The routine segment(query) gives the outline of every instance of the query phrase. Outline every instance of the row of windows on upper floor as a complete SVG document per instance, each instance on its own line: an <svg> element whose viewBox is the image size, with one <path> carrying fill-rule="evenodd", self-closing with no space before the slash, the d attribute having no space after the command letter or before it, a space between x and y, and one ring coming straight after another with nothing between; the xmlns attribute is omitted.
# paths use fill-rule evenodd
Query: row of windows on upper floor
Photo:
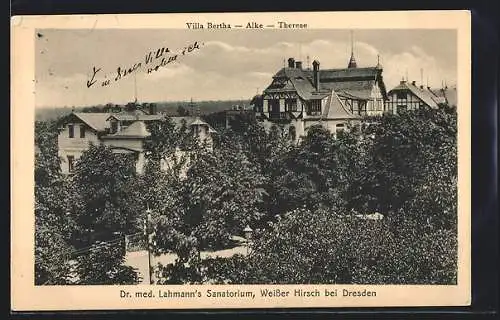
<svg viewBox="0 0 500 320"><path fill-rule="evenodd" d="M75 125L71 124L69 124L68 127L68 137L71 138L75 138ZM86 129L85 125L79 125L79 137L81 138L85 138L86 130Z"/></svg>
<svg viewBox="0 0 500 320"><path fill-rule="evenodd" d="M360 113L360 114L365 113L369 111L384 111L384 101L381 99L377 99L369 101L362 100L348 99L342 99L343 103L351 109L351 112ZM307 115L317 115L322 112L321 101L320 99L315 99L307 102L305 111ZM277 114L281 112L280 107L280 101L277 99L268 99L268 107L269 113L273 114ZM297 107L297 99L293 98L287 98L284 105L285 107L285 112L294 112L299 111ZM261 107L257 112L263 112Z"/></svg>

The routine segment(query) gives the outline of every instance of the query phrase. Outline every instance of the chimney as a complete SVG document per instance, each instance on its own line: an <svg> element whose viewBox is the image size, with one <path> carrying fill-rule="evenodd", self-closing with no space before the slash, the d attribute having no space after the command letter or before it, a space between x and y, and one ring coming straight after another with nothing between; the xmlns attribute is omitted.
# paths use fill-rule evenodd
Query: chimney
<svg viewBox="0 0 500 320"><path fill-rule="evenodd" d="M156 104L154 103L150 103L149 106L149 114L151 115L155 115L157 112Z"/></svg>
<svg viewBox="0 0 500 320"><path fill-rule="evenodd" d="M416 81L412 81L411 84L415 86L416 85Z"/></svg>
<svg viewBox="0 0 500 320"><path fill-rule="evenodd" d="M295 67L298 69L302 70L302 61L296 61L295 63Z"/></svg>
<svg viewBox="0 0 500 320"><path fill-rule="evenodd" d="M288 61L288 67L290 68L294 68L295 64L295 59L293 58L289 58Z"/></svg>
<svg viewBox="0 0 500 320"><path fill-rule="evenodd" d="M313 83L316 90L317 92L319 89L320 80L319 77L319 67L320 63L316 60L314 60L313 63Z"/></svg>

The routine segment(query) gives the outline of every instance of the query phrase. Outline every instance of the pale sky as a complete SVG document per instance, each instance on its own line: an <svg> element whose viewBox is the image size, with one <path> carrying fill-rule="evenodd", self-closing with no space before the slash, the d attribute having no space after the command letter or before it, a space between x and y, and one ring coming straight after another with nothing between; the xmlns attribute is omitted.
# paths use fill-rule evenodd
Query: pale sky
<svg viewBox="0 0 500 320"><path fill-rule="evenodd" d="M119 30L67 30L43 29L36 38L35 69L36 85L36 106L84 106L111 103L123 104L134 100L134 75L125 77L102 88L99 81L88 89L86 82L91 79L93 67L100 68L95 80L103 80L105 74L109 78L114 78L118 67L130 67L139 62L143 64L135 73L138 102L205 100L249 99L268 85L273 76L283 65L283 60L293 57L307 66L307 56L320 62L320 68L343 68L347 66L351 50L349 30L262 30L258 31L236 30L169 30L153 29ZM456 85L457 69L457 39L455 30L354 30L355 56L359 67L375 66L379 54L386 86L389 91L407 74L410 81L415 80L420 85L422 67L424 85L440 86L444 80L449 85ZM144 66L147 52L166 46L173 53L196 41L201 47L148 75Z"/></svg>

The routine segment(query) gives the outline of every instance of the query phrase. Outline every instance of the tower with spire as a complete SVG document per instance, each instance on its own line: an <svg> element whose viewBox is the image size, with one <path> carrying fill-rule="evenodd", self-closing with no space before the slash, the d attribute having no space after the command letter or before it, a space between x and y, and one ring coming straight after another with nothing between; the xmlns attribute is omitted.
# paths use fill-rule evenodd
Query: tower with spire
<svg viewBox="0 0 500 320"><path fill-rule="evenodd" d="M357 68L357 64L354 55L354 40L353 31L351 31L351 56L349 61L348 68Z"/></svg>

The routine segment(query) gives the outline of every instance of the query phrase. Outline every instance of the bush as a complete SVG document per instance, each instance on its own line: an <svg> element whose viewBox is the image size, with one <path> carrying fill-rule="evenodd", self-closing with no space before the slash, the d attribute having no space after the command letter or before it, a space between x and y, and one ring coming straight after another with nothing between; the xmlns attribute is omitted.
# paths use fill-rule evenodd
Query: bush
<svg viewBox="0 0 500 320"><path fill-rule="evenodd" d="M322 210L313 212L301 208L292 212L272 226L272 230L264 233L256 240L248 257L239 256L204 260L203 278L209 283L250 284L324 284L329 283L344 284L456 284L456 238L453 232L440 229L422 228L411 220L367 220L343 214L337 216Z"/></svg>

